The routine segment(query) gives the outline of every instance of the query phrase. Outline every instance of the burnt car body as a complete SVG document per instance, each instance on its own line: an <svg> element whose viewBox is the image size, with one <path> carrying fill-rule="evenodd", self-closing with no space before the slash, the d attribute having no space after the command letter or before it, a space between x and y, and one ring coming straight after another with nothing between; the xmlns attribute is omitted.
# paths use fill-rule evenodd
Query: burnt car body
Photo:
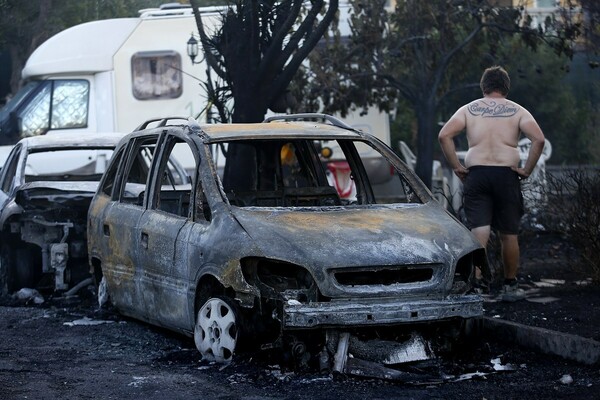
<svg viewBox="0 0 600 400"><path fill-rule="evenodd" d="M0 174L0 285L3 292L11 292L24 287L41 287L56 290L65 290L89 276L86 232L87 222L87 210L114 148L123 135L115 133L96 134L92 136L65 134L24 138L14 146Z"/></svg>
<svg viewBox="0 0 600 400"><path fill-rule="evenodd" d="M321 116L326 122L289 121L297 115L258 124L198 125L195 121L171 126L166 119L159 126L131 133L120 143L90 206L88 233L90 264L100 284L100 293L107 291L114 306L127 315L193 336L202 356L227 362L243 339L262 343L264 347L280 344L287 332L318 336L331 329L390 327L467 319L482 316L482 297L471 293L475 265L486 267L485 252L469 231L435 201L430 192L393 152L374 137L352 129L330 116ZM366 145L379 152L402 189L393 202L382 201L373 193L367 172L356 149ZM352 198L341 198L326 174L331 143L343 153L336 158L348 163L356 193ZM183 147L196 161L197 167L188 186L171 182L165 163L177 147ZM153 148L153 160L139 156ZM139 170L148 170L146 177Z"/></svg>

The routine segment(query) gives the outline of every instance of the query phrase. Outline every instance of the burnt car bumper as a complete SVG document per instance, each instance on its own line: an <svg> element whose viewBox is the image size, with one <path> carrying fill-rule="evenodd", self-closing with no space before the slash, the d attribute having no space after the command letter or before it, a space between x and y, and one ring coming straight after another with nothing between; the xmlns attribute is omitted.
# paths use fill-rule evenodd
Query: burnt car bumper
<svg viewBox="0 0 600 400"><path fill-rule="evenodd" d="M452 296L443 300L417 300L383 299L374 299L355 301L333 301L325 303L295 304L285 304L283 311L283 327L290 329L343 326L372 326L422 322L442 320L456 317L465 318L479 317L483 315L483 304L481 296L477 295Z"/></svg>

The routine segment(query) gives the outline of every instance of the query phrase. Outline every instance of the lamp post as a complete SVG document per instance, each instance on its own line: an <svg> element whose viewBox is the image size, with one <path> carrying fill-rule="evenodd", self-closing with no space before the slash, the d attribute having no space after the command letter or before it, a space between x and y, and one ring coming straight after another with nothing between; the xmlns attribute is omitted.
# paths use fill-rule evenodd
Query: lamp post
<svg viewBox="0 0 600 400"><path fill-rule="evenodd" d="M187 43L187 53L190 58L192 62L192 64L196 64L195 59L198 55L198 42L192 33L190 38Z"/></svg>

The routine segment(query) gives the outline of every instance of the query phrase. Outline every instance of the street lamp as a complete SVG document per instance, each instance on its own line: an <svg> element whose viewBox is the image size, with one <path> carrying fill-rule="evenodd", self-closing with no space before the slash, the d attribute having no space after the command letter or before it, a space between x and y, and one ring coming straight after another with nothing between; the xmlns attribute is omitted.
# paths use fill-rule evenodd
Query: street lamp
<svg viewBox="0 0 600 400"><path fill-rule="evenodd" d="M187 43L187 53L190 58L192 62L192 64L196 64L195 59L198 55L198 41L197 41L192 33L190 38Z"/></svg>

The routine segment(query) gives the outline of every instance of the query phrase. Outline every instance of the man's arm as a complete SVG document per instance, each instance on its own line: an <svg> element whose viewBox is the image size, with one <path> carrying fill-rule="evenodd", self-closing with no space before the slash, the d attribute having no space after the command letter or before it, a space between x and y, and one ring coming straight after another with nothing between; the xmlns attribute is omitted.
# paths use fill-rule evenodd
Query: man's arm
<svg viewBox="0 0 600 400"><path fill-rule="evenodd" d="M530 176L538 161L543 151L545 140L544 134L534 118L529 112L525 110L525 114L521 119L519 126L520 129L527 138L531 140L531 145L527 159L523 168L516 168L516 171L521 177L526 178Z"/></svg>
<svg viewBox="0 0 600 400"><path fill-rule="evenodd" d="M462 107L449 119L439 132L438 139L440 143L443 154L456 175L463 181L468 173L468 169L461 164L456 153L456 149L454 143L453 138L461 133L466 128L466 121L464 113L464 107Z"/></svg>

